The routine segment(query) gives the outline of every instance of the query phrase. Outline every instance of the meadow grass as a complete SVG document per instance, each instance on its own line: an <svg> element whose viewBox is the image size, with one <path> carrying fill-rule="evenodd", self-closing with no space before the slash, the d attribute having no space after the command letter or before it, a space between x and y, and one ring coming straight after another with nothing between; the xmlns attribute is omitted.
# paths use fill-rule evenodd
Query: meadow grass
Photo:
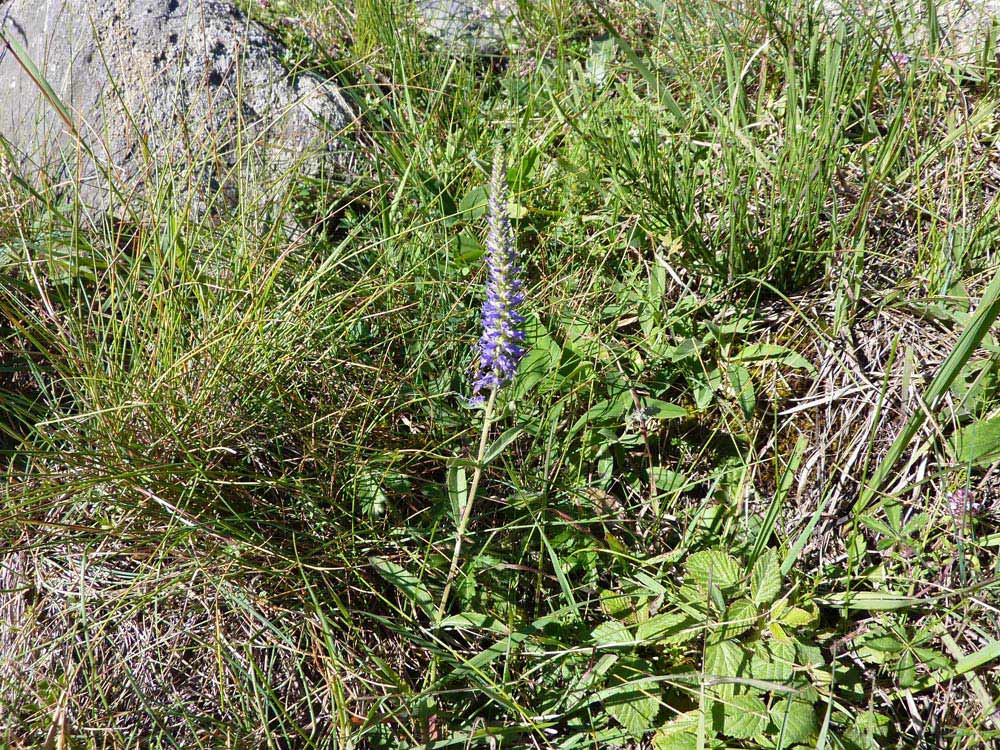
<svg viewBox="0 0 1000 750"><path fill-rule="evenodd" d="M882 5L837 15L805 2L522 1L500 58L462 57L422 36L397 2L290 0L245 9L287 43L287 65L335 77L359 117L353 173L305 180L278 194L252 169L241 170L237 204L205 214L175 197L168 176L115 218L85 219L69 197L19 183L9 158L0 176L0 363L0 745L56 748L818 748L994 748L998 741L997 517L997 283L996 57L990 39L962 58L921 9L908 17ZM515 381L499 392L481 461L476 459L483 411L469 404L484 274L487 185L496 149L508 153L509 212L525 267L528 350ZM474 475L477 495L452 585L450 563Z"/></svg>

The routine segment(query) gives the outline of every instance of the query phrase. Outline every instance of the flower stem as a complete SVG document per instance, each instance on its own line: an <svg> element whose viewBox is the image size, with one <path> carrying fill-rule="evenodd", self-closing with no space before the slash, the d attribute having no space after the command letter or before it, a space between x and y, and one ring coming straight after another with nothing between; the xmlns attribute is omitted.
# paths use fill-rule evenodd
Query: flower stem
<svg viewBox="0 0 1000 750"><path fill-rule="evenodd" d="M447 577L437 612L436 620L440 622L446 609L451 588L457 573L464 537L471 515L472 509L483 471L483 462L486 452L493 411L496 399L498 387L491 387L484 411L482 431L472 481L469 489L468 496L460 515L456 532L455 544Z"/></svg>

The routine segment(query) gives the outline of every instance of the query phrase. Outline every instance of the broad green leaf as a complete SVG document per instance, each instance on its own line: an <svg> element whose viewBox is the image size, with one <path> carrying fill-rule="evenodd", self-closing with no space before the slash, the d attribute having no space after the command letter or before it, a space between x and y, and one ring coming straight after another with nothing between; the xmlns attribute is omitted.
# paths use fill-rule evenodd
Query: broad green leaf
<svg viewBox="0 0 1000 750"><path fill-rule="evenodd" d="M902 651L906 648L906 643L893 636L881 636L863 641L863 645L873 650L884 653L898 653Z"/></svg>
<svg viewBox="0 0 1000 750"><path fill-rule="evenodd" d="M592 423L609 423L620 422L623 416L633 404L631 394L626 391L614 398L603 400L595 404L577 420L567 433L569 438L581 429Z"/></svg>
<svg viewBox="0 0 1000 750"><path fill-rule="evenodd" d="M793 700L776 701L770 712L771 721L780 739L779 746L787 748L798 743L805 742L817 729L817 720L815 711L812 705L804 702Z"/></svg>
<svg viewBox="0 0 1000 750"><path fill-rule="evenodd" d="M900 687L905 688L913 687L916 681L916 662L914 653L908 649L900 657L896 669Z"/></svg>
<svg viewBox="0 0 1000 750"><path fill-rule="evenodd" d="M726 588L738 583L740 576L740 569L736 559L727 553L717 550L706 550L692 555L686 560L685 569L688 576L703 588L707 588L709 581L721 588Z"/></svg>
<svg viewBox="0 0 1000 750"><path fill-rule="evenodd" d="M662 466L657 466L652 469L652 474L655 480L658 493L664 494L678 492L693 486L691 480L685 475Z"/></svg>
<svg viewBox="0 0 1000 750"><path fill-rule="evenodd" d="M640 738L654 726L654 722L660 706L660 692L657 683L652 680L638 680L624 685L604 697L605 710L623 726L633 737Z"/></svg>
<svg viewBox="0 0 1000 750"><path fill-rule="evenodd" d="M657 399L648 398L644 400L644 408L646 416L651 419L673 419L684 418L690 415L688 409L674 404Z"/></svg>
<svg viewBox="0 0 1000 750"><path fill-rule="evenodd" d="M995 462L1000 455L1000 417L994 417L989 419L981 420L957 430L951 441L954 452L955 458L959 463L978 465Z"/></svg>
<svg viewBox="0 0 1000 750"><path fill-rule="evenodd" d="M593 630L591 634L591 638L597 645L606 647L615 645L630 644L634 641L627 627L622 623L616 620L610 620L597 625Z"/></svg>
<svg viewBox="0 0 1000 750"><path fill-rule="evenodd" d="M714 724L719 733L738 739L748 739L763 732L767 725L769 716L767 707L760 699L752 695L736 695L724 701L720 700L714 702L712 710Z"/></svg>
<svg viewBox="0 0 1000 750"><path fill-rule="evenodd" d="M629 617L634 613L636 597L634 596L605 589L601 591L600 595L601 609L610 617L621 619Z"/></svg>
<svg viewBox="0 0 1000 750"><path fill-rule="evenodd" d="M384 579L394 586L411 602L417 606L432 618L436 615L435 603L431 595L418 576L393 561L379 557L371 557L370 562Z"/></svg>
<svg viewBox="0 0 1000 750"><path fill-rule="evenodd" d="M731 641L722 641L706 646L705 651L703 670L707 679L737 677L741 676L741 670L746 660L746 654L740 646ZM734 695L734 684L729 682L722 682L713 686L713 693L720 698L728 698Z"/></svg>
<svg viewBox="0 0 1000 750"><path fill-rule="evenodd" d="M526 217L530 211L522 204L511 199L507 204L507 214L510 219L518 220Z"/></svg>
<svg viewBox="0 0 1000 750"><path fill-rule="evenodd" d="M744 598L736 601L727 608L723 620L715 633L711 634L713 640L726 640L734 638L744 633L752 627L757 617L757 607L749 600Z"/></svg>
<svg viewBox="0 0 1000 750"><path fill-rule="evenodd" d="M384 489L382 481L382 474L377 472L366 472L357 477L355 485L356 496L364 513L370 517L379 517L384 514L388 503L388 497Z"/></svg>
<svg viewBox="0 0 1000 750"><path fill-rule="evenodd" d="M794 645L789 641L773 639L766 642L757 642L751 661L750 669L752 676L756 679L772 682L782 683L791 679L793 675L796 655Z"/></svg>
<svg viewBox="0 0 1000 750"><path fill-rule="evenodd" d="M751 597L754 603L760 606L769 604L777 598L780 592L782 580L778 559L773 550L768 550L757 559L751 571L750 581L751 589Z"/></svg>
<svg viewBox="0 0 1000 750"><path fill-rule="evenodd" d="M696 626L696 621L685 613L659 613L638 625L636 637L638 641L647 642L681 643L697 636L702 630Z"/></svg>
<svg viewBox="0 0 1000 750"><path fill-rule="evenodd" d="M698 750L698 740L697 735L699 723L699 714L696 710L681 714L659 728L654 735L652 742L653 750Z"/></svg>
<svg viewBox="0 0 1000 750"><path fill-rule="evenodd" d="M462 199L459 205L459 211L463 219L470 220L478 218L486 214L489 199L487 187L483 185L479 185L469 190Z"/></svg>
<svg viewBox="0 0 1000 750"><path fill-rule="evenodd" d="M793 629L805 626L810 624L816 620L818 616L816 612L809 611L799 607L791 607L783 612L780 618L781 623Z"/></svg>
<svg viewBox="0 0 1000 750"><path fill-rule="evenodd" d="M472 264L483 256L485 252L483 247L479 240L469 232L463 231L456 237L457 247L457 252L456 261L461 266L468 266Z"/></svg>

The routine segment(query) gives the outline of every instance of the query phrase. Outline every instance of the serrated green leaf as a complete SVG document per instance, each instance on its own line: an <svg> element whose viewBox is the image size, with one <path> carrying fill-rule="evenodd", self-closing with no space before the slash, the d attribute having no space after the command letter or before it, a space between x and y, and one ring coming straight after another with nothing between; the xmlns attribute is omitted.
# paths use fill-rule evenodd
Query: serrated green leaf
<svg viewBox="0 0 1000 750"><path fill-rule="evenodd" d="M790 680L793 676L795 661L795 646L789 641L772 640L765 642L758 642L754 651L751 661L751 673L754 678L766 681L781 683Z"/></svg>
<svg viewBox="0 0 1000 750"><path fill-rule="evenodd" d="M807 740L817 730L817 720L815 710L811 704L793 700L777 701L770 711L770 719L780 740L778 744L784 748Z"/></svg>
<svg viewBox="0 0 1000 750"><path fill-rule="evenodd" d="M597 625L593 630L591 634L591 638L597 645L606 647L615 645L630 644L633 639L627 627L622 623L616 620L610 620Z"/></svg>
<svg viewBox="0 0 1000 750"><path fill-rule="evenodd" d="M385 558L373 557L369 561L382 577L398 589L411 602L420 608L424 613L433 618L437 614L433 598L421 581L419 577L398 564Z"/></svg>
<svg viewBox="0 0 1000 750"><path fill-rule="evenodd" d="M726 701L721 700L713 702L713 723L720 734L739 739L748 739L763 732L767 725L769 717L767 706L760 699L752 695L736 695Z"/></svg>
<svg viewBox="0 0 1000 750"><path fill-rule="evenodd" d="M752 568L750 580L751 586L751 597L754 603L760 606L769 604L775 600L780 592L782 580L779 561L776 554L772 550L768 550L759 557Z"/></svg>
<svg viewBox="0 0 1000 750"><path fill-rule="evenodd" d="M625 594L605 589L601 591L600 597L601 607L605 614L611 617L622 619L633 614L635 597Z"/></svg>
<svg viewBox="0 0 1000 750"><path fill-rule="evenodd" d="M732 604L726 609L723 619L718 628L712 635L712 640L727 640L737 637L751 628L757 618L757 607L747 599L739 599Z"/></svg>
<svg viewBox="0 0 1000 750"><path fill-rule="evenodd" d="M686 562L685 567L686 574L701 587L707 589L709 581L721 588L727 588L737 583L740 577L740 568L734 557L720 550L708 550L692 554Z"/></svg>
<svg viewBox="0 0 1000 750"><path fill-rule="evenodd" d="M737 644L731 641L722 641L705 647L704 670L706 678L725 678L741 676L741 670L746 659L746 654ZM734 687L732 683L724 682L713 687L713 692L721 698L733 697Z"/></svg>
<svg viewBox="0 0 1000 750"><path fill-rule="evenodd" d="M697 724L694 728L687 727L679 728L672 728L669 724L657 730L652 741L653 750L698 750Z"/></svg>
<svg viewBox="0 0 1000 750"><path fill-rule="evenodd" d="M633 737L640 738L654 726L655 719L660 707L660 691L656 681L640 679L623 685L610 693L605 693L604 706L607 713L619 722Z"/></svg>

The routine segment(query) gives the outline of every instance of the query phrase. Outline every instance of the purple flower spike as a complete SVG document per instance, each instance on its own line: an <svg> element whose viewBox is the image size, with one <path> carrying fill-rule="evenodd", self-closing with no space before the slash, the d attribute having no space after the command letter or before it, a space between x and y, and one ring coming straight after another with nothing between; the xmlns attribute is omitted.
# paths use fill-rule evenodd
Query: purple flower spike
<svg viewBox="0 0 1000 750"><path fill-rule="evenodd" d="M483 331L478 346L479 357L478 372L473 388L473 394L499 387L513 379L519 362L525 352L523 345L525 336L522 326L525 317L517 310L524 300L523 285L519 277L521 272L514 236L507 213L507 189L503 155L498 150L493 166L488 210L489 230L486 244L488 272L486 298L482 310Z"/></svg>

